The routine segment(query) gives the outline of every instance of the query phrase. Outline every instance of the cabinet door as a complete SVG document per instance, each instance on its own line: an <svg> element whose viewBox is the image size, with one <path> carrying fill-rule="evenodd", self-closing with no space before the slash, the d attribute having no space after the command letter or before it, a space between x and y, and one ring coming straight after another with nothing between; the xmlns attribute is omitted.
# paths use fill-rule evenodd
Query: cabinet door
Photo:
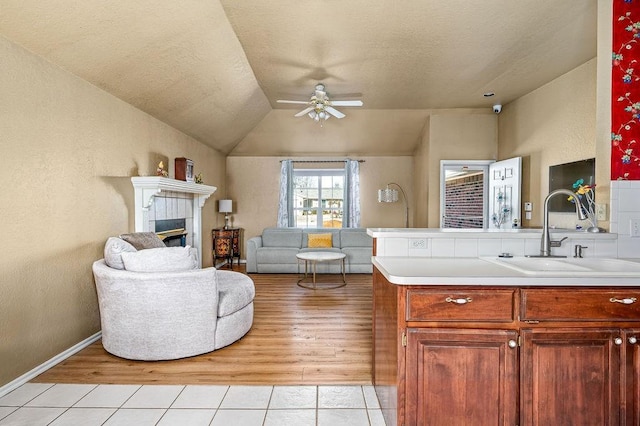
<svg viewBox="0 0 640 426"><path fill-rule="evenodd" d="M624 332L625 349L623 353L623 360L622 389L625 401L623 414L622 425L635 426L640 425L640 329L631 329Z"/></svg>
<svg viewBox="0 0 640 426"><path fill-rule="evenodd" d="M500 330L426 329L409 329L406 353L406 425L454 425L471 424L475 426L488 425L517 425L518 364L517 335L515 331Z"/></svg>
<svg viewBox="0 0 640 426"><path fill-rule="evenodd" d="M522 331L521 364L521 424L546 426L551 425L618 425L620 416L620 365L621 345L615 344L615 338L620 338L620 331L615 329L593 329L577 328L564 330L536 329Z"/></svg>

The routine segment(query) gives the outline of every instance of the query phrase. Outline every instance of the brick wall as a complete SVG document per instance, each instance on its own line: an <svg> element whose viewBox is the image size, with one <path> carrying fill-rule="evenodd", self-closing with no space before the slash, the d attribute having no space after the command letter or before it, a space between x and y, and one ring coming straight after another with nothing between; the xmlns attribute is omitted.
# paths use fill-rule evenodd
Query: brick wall
<svg viewBox="0 0 640 426"><path fill-rule="evenodd" d="M482 173L476 175L463 177L448 180L445 185L445 211L444 228L483 228L483 200L484 196L483 179Z"/></svg>

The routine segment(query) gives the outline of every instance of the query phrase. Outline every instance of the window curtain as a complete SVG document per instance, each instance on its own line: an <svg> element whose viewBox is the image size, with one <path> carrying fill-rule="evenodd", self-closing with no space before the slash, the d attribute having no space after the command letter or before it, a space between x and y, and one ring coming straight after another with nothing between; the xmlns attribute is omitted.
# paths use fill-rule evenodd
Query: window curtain
<svg viewBox="0 0 640 426"><path fill-rule="evenodd" d="M345 181L344 214L345 221L343 226L346 228L356 228L360 227L360 200L359 177L359 161L347 159L345 162Z"/></svg>
<svg viewBox="0 0 640 426"><path fill-rule="evenodd" d="M277 227L288 227L293 226L292 204L293 168L293 160L284 160L281 162L280 183L280 188L277 223Z"/></svg>

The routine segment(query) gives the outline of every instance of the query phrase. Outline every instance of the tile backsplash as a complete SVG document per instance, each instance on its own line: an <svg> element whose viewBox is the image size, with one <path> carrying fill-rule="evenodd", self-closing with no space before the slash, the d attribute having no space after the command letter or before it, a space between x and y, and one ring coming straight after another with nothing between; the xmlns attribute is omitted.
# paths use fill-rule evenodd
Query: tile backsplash
<svg viewBox="0 0 640 426"><path fill-rule="evenodd" d="M611 213L610 228L611 232L618 234L617 244L618 248L618 257L623 258L640 258L640 236L631 236L631 221L636 220L640 221L640 181L611 181L611 193L610 206Z"/></svg>

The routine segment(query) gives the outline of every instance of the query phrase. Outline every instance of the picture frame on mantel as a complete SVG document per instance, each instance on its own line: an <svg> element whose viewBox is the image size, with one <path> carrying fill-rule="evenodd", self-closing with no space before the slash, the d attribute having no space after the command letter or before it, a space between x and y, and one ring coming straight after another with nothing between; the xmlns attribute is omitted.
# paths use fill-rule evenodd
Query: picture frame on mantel
<svg viewBox="0 0 640 426"><path fill-rule="evenodd" d="M192 160L182 157L175 159L175 179L184 181L189 182L194 182L194 164Z"/></svg>

